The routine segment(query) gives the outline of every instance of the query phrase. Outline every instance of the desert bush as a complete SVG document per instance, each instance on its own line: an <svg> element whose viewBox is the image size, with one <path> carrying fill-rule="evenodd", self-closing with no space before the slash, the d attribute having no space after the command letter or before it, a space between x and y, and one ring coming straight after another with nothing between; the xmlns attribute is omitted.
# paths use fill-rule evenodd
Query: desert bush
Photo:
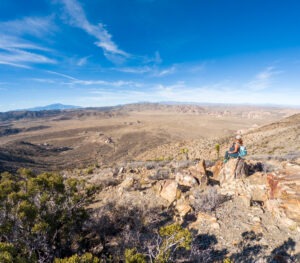
<svg viewBox="0 0 300 263"><path fill-rule="evenodd" d="M100 259L94 256L90 253L86 253L81 256L77 255L73 255L73 256L67 258L59 259L56 258L54 261L54 263L99 263L100 261Z"/></svg>
<svg viewBox="0 0 300 263"><path fill-rule="evenodd" d="M181 150L180 148L180 154L186 154L190 151L186 148L182 148Z"/></svg>
<svg viewBox="0 0 300 263"><path fill-rule="evenodd" d="M157 164L156 163L151 161L147 161L146 163L145 161L145 166L147 170L151 170L156 168L157 166Z"/></svg>
<svg viewBox="0 0 300 263"><path fill-rule="evenodd" d="M165 161L166 158L163 156L158 156L160 157L156 157L155 156L154 161L158 162Z"/></svg>
<svg viewBox="0 0 300 263"><path fill-rule="evenodd" d="M143 254L139 253L138 253L136 248L132 248L134 249L126 249L125 252L125 263L147 263L146 258Z"/></svg>
<svg viewBox="0 0 300 263"><path fill-rule="evenodd" d="M25 260L21 262L50 262L55 256L59 257L67 255L72 252L72 246L77 243L81 233L83 224L88 218L88 214L85 208L93 199L93 195L96 189L93 187L88 187L85 182L74 179L64 179L61 175L54 173L45 173L35 176L30 172L26 170L19 170L20 176L14 176L8 173L2 173L0 177L0 242L13 244L14 248L18 257ZM4 253L13 254L9 251Z"/></svg>
<svg viewBox="0 0 300 263"><path fill-rule="evenodd" d="M174 168L179 169L177 170L181 169L185 169L191 167L189 166L195 165L195 162L190 160L186 160L182 161L179 161L175 163L174 164Z"/></svg>
<svg viewBox="0 0 300 263"><path fill-rule="evenodd" d="M150 179L155 180L163 180L168 179L171 171L168 169L158 169L153 175L149 176Z"/></svg>
<svg viewBox="0 0 300 263"><path fill-rule="evenodd" d="M16 249L13 244L4 242L0 242L0 262L3 263L21 263L21 262L25 263L29 262L27 263L34 262L29 259L21 258L20 258L17 253Z"/></svg>
<svg viewBox="0 0 300 263"><path fill-rule="evenodd" d="M88 246L97 246L100 242L103 246L102 254L113 256L114 259L119 259L124 258L125 249L139 246L140 237L144 232L145 213L148 211L134 206L129 202L122 205L117 205L112 202L96 210L92 215L91 219L86 226L93 235L94 243ZM109 244L110 240L114 240L115 245L111 246ZM90 244L93 240L89 240Z"/></svg>
<svg viewBox="0 0 300 263"><path fill-rule="evenodd" d="M201 192L200 190L196 190L194 193L195 201L194 199L193 206L196 212L211 212L217 209L220 205L229 200L230 200L230 197L224 195L218 194L216 187L208 187L207 191L205 192Z"/></svg>
<svg viewBox="0 0 300 263"><path fill-rule="evenodd" d="M88 167L86 170L86 174L91 175L89 174L93 174L94 170L94 167Z"/></svg>
<svg viewBox="0 0 300 263"><path fill-rule="evenodd" d="M112 187L119 185L121 182L121 180L113 178L108 178L101 180L100 186L103 188L109 187L110 186L114 186Z"/></svg>
<svg viewBox="0 0 300 263"><path fill-rule="evenodd" d="M220 144L216 144L215 147L215 148L217 155L217 159L219 159L220 151Z"/></svg>
<svg viewBox="0 0 300 263"><path fill-rule="evenodd" d="M164 226L159 229L159 234L156 239L154 246L153 244L148 247L149 251L149 256L152 263L152 258L155 263L161 263L174 262L175 260L173 257L176 251L181 248L186 250L190 250L191 248L192 236L188 229L185 229L181 226L177 224L172 224L170 225Z"/></svg>

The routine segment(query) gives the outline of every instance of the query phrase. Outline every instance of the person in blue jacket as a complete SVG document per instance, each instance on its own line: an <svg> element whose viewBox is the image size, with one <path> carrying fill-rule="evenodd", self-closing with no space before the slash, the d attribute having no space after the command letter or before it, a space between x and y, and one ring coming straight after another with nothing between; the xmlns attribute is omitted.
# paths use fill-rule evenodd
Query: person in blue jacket
<svg viewBox="0 0 300 263"><path fill-rule="evenodd" d="M230 151L226 151L224 159L224 162L226 162L231 158L237 158L239 157L239 153L240 147L241 145L242 147L243 143L242 139L240 135L237 135L235 138L235 139L232 145L229 150Z"/></svg>

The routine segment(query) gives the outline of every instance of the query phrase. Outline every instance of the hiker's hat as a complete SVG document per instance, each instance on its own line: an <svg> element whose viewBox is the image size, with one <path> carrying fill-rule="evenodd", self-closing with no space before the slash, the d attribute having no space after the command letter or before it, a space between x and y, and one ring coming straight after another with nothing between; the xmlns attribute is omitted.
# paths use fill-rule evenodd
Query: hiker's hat
<svg viewBox="0 0 300 263"><path fill-rule="evenodd" d="M237 135L235 138L238 140L240 140L242 138L241 135Z"/></svg>

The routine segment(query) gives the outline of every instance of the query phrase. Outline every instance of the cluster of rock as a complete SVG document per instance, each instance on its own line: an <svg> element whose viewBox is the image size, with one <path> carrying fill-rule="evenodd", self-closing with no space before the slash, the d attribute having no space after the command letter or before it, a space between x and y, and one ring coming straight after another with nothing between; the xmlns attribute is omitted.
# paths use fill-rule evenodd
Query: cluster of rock
<svg viewBox="0 0 300 263"><path fill-rule="evenodd" d="M136 163L130 167L123 166L118 168L105 170L97 176L93 175L91 179L91 183L96 183L98 179L104 180L106 174L115 181L120 180L118 187L118 192L121 193L135 186L137 190L144 189L150 189L160 198L165 200L168 206L173 206L182 220L189 212L193 211L193 204L195 200L194 191L198 190L205 192L209 185L215 185L219 194L226 195L239 200L247 207L258 205L272 213L274 217L289 226L300 229L300 167L299 165L286 162L273 164L274 168L272 172L265 171L262 164L240 159L231 159L225 165L220 160L207 169L204 160L199 161L195 164L191 161L185 161L185 165L179 165L175 162L162 162L161 167L154 162L150 162L146 164L144 162Z"/></svg>
<svg viewBox="0 0 300 263"><path fill-rule="evenodd" d="M103 206L109 202L120 202L148 209L156 207L163 207L174 212L174 220L199 233L215 234L220 240L220 247L226 246L230 250L235 247L239 240L238 236L244 231L253 231L264 236L262 245L269 245L271 249L276 247L290 236L300 238L300 165L284 162L270 162L268 167L259 162L231 159L225 164L220 161L206 165L204 160L197 161L145 162L137 162L113 168L106 168L97 174L91 175L90 182L95 185L101 181L105 187L99 196ZM300 251L300 246L295 248L295 253ZM213 204L206 204L205 194L208 202Z"/></svg>
<svg viewBox="0 0 300 263"><path fill-rule="evenodd" d="M299 165L286 162L276 164L276 168L274 172L260 171L251 171L251 167L255 166L253 163L247 164L238 160L231 160L224 165L215 177L219 181L221 186L220 191L224 193L233 195L243 201L245 205L249 206L253 204L260 204L265 209L271 212L277 219L290 226L297 228L300 232L300 167Z"/></svg>

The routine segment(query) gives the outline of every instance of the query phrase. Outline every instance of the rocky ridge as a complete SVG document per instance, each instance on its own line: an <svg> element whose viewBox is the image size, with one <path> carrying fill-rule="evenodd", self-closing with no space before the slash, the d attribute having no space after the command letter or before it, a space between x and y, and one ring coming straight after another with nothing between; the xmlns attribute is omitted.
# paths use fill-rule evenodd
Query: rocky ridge
<svg viewBox="0 0 300 263"><path fill-rule="evenodd" d="M233 159L225 164L220 161L206 165L204 160L141 162L124 163L117 167L97 168L89 175L82 175L94 185L101 185L103 189L99 193L93 208L98 209L112 203L127 207L138 207L144 210L165 212L171 215L170 220L184 225L192 231L202 235L214 236L218 241L213 244L214 249L226 251L223 257L227 256L239 262L268 262L265 255L275 256L283 251L275 250L287 241L294 245L285 249L285 260L294 260L300 256L300 194L300 165L289 162L269 161L265 163ZM241 247L248 241L253 245L261 249L255 253L240 254ZM210 262L219 262L217 258ZM249 261L241 261L248 257Z"/></svg>

